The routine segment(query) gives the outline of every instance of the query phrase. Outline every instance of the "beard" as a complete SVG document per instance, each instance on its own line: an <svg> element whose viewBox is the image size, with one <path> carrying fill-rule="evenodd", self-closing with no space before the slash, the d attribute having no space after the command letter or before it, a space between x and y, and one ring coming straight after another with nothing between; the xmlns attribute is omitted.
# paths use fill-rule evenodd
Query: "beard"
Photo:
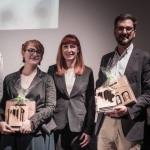
<svg viewBox="0 0 150 150"><path fill-rule="evenodd" d="M121 35L118 37L116 37L116 40L119 45L123 46L127 46L131 44L133 40L133 37L129 37L132 35Z"/></svg>

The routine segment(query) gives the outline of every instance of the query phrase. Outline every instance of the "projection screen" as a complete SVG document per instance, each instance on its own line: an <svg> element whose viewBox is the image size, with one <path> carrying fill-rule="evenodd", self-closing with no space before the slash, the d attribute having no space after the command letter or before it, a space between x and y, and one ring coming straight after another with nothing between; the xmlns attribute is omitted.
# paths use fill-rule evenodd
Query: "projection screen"
<svg viewBox="0 0 150 150"><path fill-rule="evenodd" d="M0 0L0 30L8 30L27 29L37 29L54 28L58 28L58 14L59 4L59 0Z"/></svg>

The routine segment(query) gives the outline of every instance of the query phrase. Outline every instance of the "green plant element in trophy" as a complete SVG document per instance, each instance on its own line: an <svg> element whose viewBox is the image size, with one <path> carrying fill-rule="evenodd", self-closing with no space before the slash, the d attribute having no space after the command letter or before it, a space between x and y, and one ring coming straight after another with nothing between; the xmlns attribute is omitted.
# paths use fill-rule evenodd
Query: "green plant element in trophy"
<svg viewBox="0 0 150 150"><path fill-rule="evenodd" d="M15 97L16 101L20 102L24 102L28 100L24 97L26 96L18 95L16 99Z"/></svg>

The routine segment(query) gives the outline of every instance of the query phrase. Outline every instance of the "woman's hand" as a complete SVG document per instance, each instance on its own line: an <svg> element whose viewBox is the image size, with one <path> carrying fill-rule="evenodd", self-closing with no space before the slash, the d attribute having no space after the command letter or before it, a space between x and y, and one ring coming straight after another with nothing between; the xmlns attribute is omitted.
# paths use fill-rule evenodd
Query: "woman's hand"
<svg viewBox="0 0 150 150"><path fill-rule="evenodd" d="M8 134L15 133L15 131L10 127L12 126L9 126L6 122L2 121L1 123L0 121L0 130L1 134Z"/></svg>
<svg viewBox="0 0 150 150"><path fill-rule="evenodd" d="M34 124L29 120L27 120L23 122L21 127L20 128L20 133L27 134L32 132L34 128Z"/></svg>
<svg viewBox="0 0 150 150"><path fill-rule="evenodd" d="M85 147L90 141L91 138L88 134L84 133L83 133L80 138L81 141L82 139L82 142L80 144L81 147Z"/></svg>

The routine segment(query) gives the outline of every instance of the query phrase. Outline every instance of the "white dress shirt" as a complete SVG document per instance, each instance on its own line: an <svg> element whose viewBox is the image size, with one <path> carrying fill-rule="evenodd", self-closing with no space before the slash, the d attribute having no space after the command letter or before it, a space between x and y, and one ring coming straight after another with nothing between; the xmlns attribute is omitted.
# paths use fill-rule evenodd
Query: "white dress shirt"
<svg viewBox="0 0 150 150"><path fill-rule="evenodd" d="M112 63L110 71L110 75L112 76L116 76L114 77L118 78L123 75L124 75L126 67L127 67L127 64L128 62L133 49L133 44L131 44L120 56L118 53L116 48L115 50L115 54L113 59L114 63Z"/></svg>
<svg viewBox="0 0 150 150"><path fill-rule="evenodd" d="M76 76L75 75L74 70L67 70L67 72L65 74L65 79L67 91L70 96L70 94L71 93L75 80Z"/></svg>

